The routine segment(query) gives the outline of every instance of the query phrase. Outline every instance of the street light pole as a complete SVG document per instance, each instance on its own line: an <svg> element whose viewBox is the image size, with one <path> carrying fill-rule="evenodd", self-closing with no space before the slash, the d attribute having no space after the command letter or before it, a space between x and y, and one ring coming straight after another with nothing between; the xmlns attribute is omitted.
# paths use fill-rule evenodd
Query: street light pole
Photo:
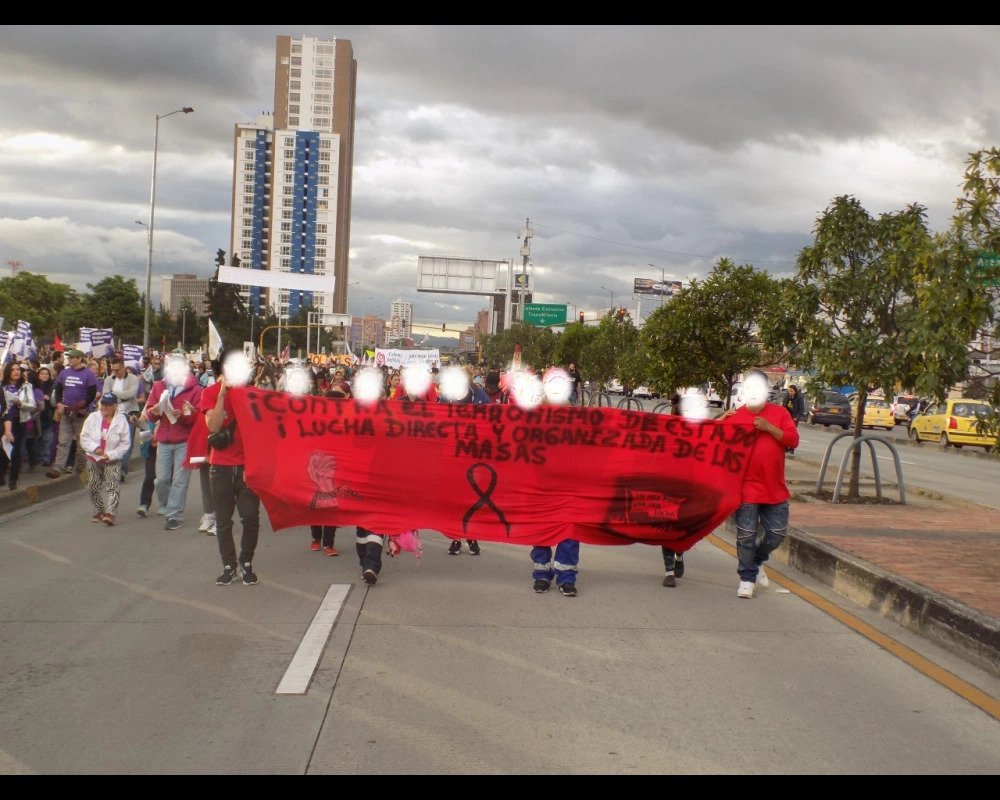
<svg viewBox="0 0 1000 800"><path fill-rule="evenodd" d="M158 147L158 126L160 120L177 113L188 114L194 112L192 107L184 107L163 115L156 115L150 199L150 206L148 230L148 252L146 282L146 300L144 316L144 323L143 346L144 351L149 347L149 320L151 304L151 284L153 253L153 242L156 182Z"/></svg>
<svg viewBox="0 0 1000 800"><path fill-rule="evenodd" d="M613 313L614 307L614 294L613 290L609 289L606 287L601 286L600 288L610 292L611 297L611 301L610 308Z"/></svg>
<svg viewBox="0 0 1000 800"><path fill-rule="evenodd" d="M181 309L182 311L182 347L186 353L187 352L186 345L186 306Z"/></svg>

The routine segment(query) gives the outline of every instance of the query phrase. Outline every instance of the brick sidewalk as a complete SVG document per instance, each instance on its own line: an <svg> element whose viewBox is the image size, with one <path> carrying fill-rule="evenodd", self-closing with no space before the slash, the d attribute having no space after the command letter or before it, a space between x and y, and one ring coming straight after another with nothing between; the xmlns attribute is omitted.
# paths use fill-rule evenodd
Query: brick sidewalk
<svg viewBox="0 0 1000 800"><path fill-rule="evenodd" d="M853 505L818 502L792 502L790 526L855 556L1000 620L1000 512L968 502L915 496L909 505ZM814 490L819 467L801 461L788 464L786 472L792 491L798 493ZM874 497L874 488L862 487L862 494Z"/></svg>

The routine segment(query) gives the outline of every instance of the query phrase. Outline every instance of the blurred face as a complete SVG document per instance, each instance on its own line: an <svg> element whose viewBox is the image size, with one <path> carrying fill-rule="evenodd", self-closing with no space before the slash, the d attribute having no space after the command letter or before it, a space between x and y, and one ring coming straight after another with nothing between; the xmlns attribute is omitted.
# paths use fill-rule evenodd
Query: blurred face
<svg viewBox="0 0 1000 800"><path fill-rule="evenodd" d="M390 378L390 386L394 388L400 383L400 378L399 374L393 374Z"/></svg>
<svg viewBox="0 0 1000 800"><path fill-rule="evenodd" d="M49 369L44 367L39 370L38 375L39 380L43 382L47 381L51 379L51 374Z"/></svg>
<svg viewBox="0 0 1000 800"><path fill-rule="evenodd" d="M126 370L124 364L116 362L112 364L112 371L116 377L124 377Z"/></svg>
<svg viewBox="0 0 1000 800"><path fill-rule="evenodd" d="M21 370L19 365L13 365L10 371L10 377L11 381L16 381L20 379L21 374Z"/></svg>
<svg viewBox="0 0 1000 800"><path fill-rule="evenodd" d="M153 357L150 362L151 365L154 370L160 369L162 365L162 358L158 357Z"/></svg>
<svg viewBox="0 0 1000 800"><path fill-rule="evenodd" d="M95 375L99 373L99 365L96 360L92 360L88 363L88 367Z"/></svg>

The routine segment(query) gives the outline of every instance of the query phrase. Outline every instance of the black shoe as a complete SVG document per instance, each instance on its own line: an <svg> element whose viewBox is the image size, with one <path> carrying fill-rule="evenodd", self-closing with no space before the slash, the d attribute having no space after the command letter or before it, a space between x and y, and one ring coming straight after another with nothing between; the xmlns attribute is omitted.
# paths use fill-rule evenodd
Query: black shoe
<svg viewBox="0 0 1000 800"><path fill-rule="evenodd" d="M480 555L481 551L477 540L468 540L468 544L469 550L471 555Z"/></svg>
<svg viewBox="0 0 1000 800"><path fill-rule="evenodd" d="M253 571L251 562L247 562L243 564L242 574L243 572L243 577L242 581L244 585L250 586L258 584L258 578L254 571Z"/></svg>
<svg viewBox="0 0 1000 800"><path fill-rule="evenodd" d="M374 585L377 581L377 574L371 569L367 569L363 571L362 576L364 582L370 585Z"/></svg>
<svg viewBox="0 0 1000 800"><path fill-rule="evenodd" d="M223 572L216 580L217 585L226 586L232 583L237 576L238 571L236 566L231 566L225 565Z"/></svg>
<svg viewBox="0 0 1000 800"><path fill-rule="evenodd" d="M573 597L577 596L577 590L574 584L563 584L559 586L559 590L562 595L569 597Z"/></svg>
<svg viewBox="0 0 1000 800"><path fill-rule="evenodd" d="M550 581L542 579L537 579L539 580L535 580L533 589L537 593L545 593L549 590L550 586Z"/></svg>
<svg viewBox="0 0 1000 800"><path fill-rule="evenodd" d="M675 574L667 572L661 584L665 587L676 587L677 584Z"/></svg>
<svg viewBox="0 0 1000 800"><path fill-rule="evenodd" d="M454 540L449 547L448 552L451 555L456 555L460 554L462 545L460 540Z"/></svg>
<svg viewBox="0 0 1000 800"><path fill-rule="evenodd" d="M676 554L675 557L674 574L678 579L684 575L685 567L683 558L683 554Z"/></svg>

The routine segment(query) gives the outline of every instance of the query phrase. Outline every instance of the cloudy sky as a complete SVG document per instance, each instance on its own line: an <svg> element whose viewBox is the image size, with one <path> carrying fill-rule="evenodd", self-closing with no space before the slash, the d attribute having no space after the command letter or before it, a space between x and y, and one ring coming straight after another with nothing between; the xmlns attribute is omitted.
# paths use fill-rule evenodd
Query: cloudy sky
<svg viewBox="0 0 1000 800"><path fill-rule="evenodd" d="M160 123L153 294L158 299L160 273L211 273L216 249L229 249L233 125L272 110L275 36L303 34L351 39L358 67L351 266L350 311L386 314L397 296L413 303L418 321L457 327L473 322L483 299L416 292L417 255L430 254L502 259L519 256L517 234L531 218L535 302L566 302L591 314L614 303L635 308L634 277L703 277L722 256L788 274L818 215L838 194L853 194L872 214L922 203L935 230L946 227L959 194L964 158L973 150L1000 144L1000 27L332 27L297 23L277 26L2 27L0 34L0 257L81 289L109 274L146 279L146 233L134 220L147 220L155 116L190 104L196 111Z"/></svg>

